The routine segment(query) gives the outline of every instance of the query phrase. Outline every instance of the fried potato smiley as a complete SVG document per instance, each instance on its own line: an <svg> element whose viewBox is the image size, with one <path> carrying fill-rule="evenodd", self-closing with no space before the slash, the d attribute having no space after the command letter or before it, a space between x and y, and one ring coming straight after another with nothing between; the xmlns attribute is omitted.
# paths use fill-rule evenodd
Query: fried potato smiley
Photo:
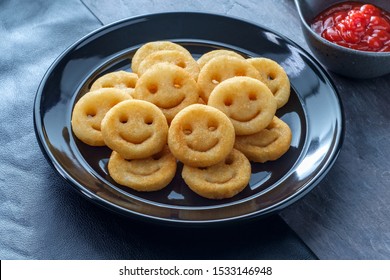
<svg viewBox="0 0 390 280"><path fill-rule="evenodd" d="M242 153L237 150L233 149L231 153L226 158L226 159L212 166L203 168L192 167L184 165L182 172L182 176L189 188L199 195L211 199L221 199L233 197L247 186L249 182L251 174L251 166L249 161Z"/></svg>
<svg viewBox="0 0 390 280"><path fill-rule="evenodd" d="M198 102L199 98L199 89L195 80L183 69L177 66L166 63L160 63L153 66L141 76L134 91L133 96L135 99L139 99L151 102L161 109L169 123L178 112L187 106Z"/></svg>
<svg viewBox="0 0 390 280"><path fill-rule="evenodd" d="M82 96L76 103L72 113L72 119L71 121L72 129L77 138L88 145L95 146L105 146L101 131L101 122L107 112L115 105L125 100L131 99L131 96L119 89L110 88L106 88L88 92Z"/></svg>
<svg viewBox="0 0 390 280"><path fill-rule="evenodd" d="M229 117L233 124L237 135L247 135L256 133L265 128L271 122L276 110L276 100L265 84L255 79L248 77L234 77L221 82L212 92L208 101L208 105L212 106L222 111Z"/></svg>
<svg viewBox="0 0 390 280"><path fill-rule="evenodd" d="M165 117L159 108L153 104L142 100L130 100L121 103L109 110L102 121L102 132L103 138L107 146L121 155L124 159L138 159L148 157L161 151L166 144L167 139L168 125Z"/></svg>
<svg viewBox="0 0 390 280"><path fill-rule="evenodd" d="M253 135L239 136L236 137L236 141L234 147L239 150L246 155L249 160L262 163L269 161L276 160L280 157L287 152L290 146L292 138L292 133L290 127L282 120L275 116L272 121L267 127L267 128Z"/></svg>
<svg viewBox="0 0 390 280"><path fill-rule="evenodd" d="M166 145L165 148L160 152L147 158L141 159L127 160L121 157L117 152L113 151L109 160L108 169L110 176L118 183L138 191L157 191L167 186L171 182L174 177L176 172L177 164L175 157L170 152Z"/></svg>
<svg viewBox="0 0 390 280"><path fill-rule="evenodd" d="M194 104L185 108L177 114L171 123L168 134L168 144L171 151L177 159L187 165L197 167L203 167L215 164L223 160L231 151L233 147L235 135L233 125L227 116L220 111L210 106L198 104Z"/></svg>

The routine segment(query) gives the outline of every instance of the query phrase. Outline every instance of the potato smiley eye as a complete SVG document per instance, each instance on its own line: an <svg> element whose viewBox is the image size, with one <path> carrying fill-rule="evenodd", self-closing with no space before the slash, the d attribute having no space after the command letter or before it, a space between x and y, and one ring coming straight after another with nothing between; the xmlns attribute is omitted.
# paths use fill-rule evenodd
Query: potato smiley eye
<svg viewBox="0 0 390 280"><path fill-rule="evenodd" d="M92 112L87 112L86 114L88 118L92 118L96 116L96 112L94 112L90 111Z"/></svg>
<svg viewBox="0 0 390 280"><path fill-rule="evenodd" d="M120 117L119 119L120 123L125 124L129 121L128 120L127 116L123 116L125 115L121 116Z"/></svg>
<svg viewBox="0 0 390 280"><path fill-rule="evenodd" d="M181 78L180 80L177 76L173 81L173 87L177 89L178 89L182 88L183 84L183 82Z"/></svg>
<svg viewBox="0 0 390 280"><path fill-rule="evenodd" d="M274 80L276 75L273 73L269 73L267 77L267 79L271 81Z"/></svg>
<svg viewBox="0 0 390 280"><path fill-rule="evenodd" d="M151 125L153 124L153 120L154 120L153 116L149 115L145 115L147 116L144 116L144 123L147 125Z"/></svg>
<svg viewBox="0 0 390 280"><path fill-rule="evenodd" d="M229 107L230 106L233 104L233 99L231 98L226 98L224 101L225 106Z"/></svg>
<svg viewBox="0 0 390 280"><path fill-rule="evenodd" d="M161 153L158 153L154 155L152 155L152 159L155 161L156 161L160 160L163 156L163 153L159 152Z"/></svg>
<svg viewBox="0 0 390 280"><path fill-rule="evenodd" d="M228 165L234 164L233 163L233 158L229 157L228 156L225 160L225 164Z"/></svg>
<svg viewBox="0 0 390 280"><path fill-rule="evenodd" d="M208 130L211 132L216 131L218 128L218 121L216 120L209 120L208 125Z"/></svg>
<svg viewBox="0 0 390 280"><path fill-rule="evenodd" d="M176 63L176 65L182 68L185 68L186 67L186 63L184 61L180 61Z"/></svg>
<svg viewBox="0 0 390 280"><path fill-rule="evenodd" d="M149 84L147 87L148 91L152 94L153 94L157 93L158 89L158 88L157 84Z"/></svg>
<svg viewBox="0 0 390 280"><path fill-rule="evenodd" d="M151 118L145 118L144 121L144 123L148 125L152 125L153 123L153 119Z"/></svg>
<svg viewBox="0 0 390 280"><path fill-rule="evenodd" d="M92 118L96 116L97 114L97 108L93 106L88 106L85 111L85 115L89 118Z"/></svg>
<svg viewBox="0 0 390 280"><path fill-rule="evenodd" d="M248 96L249 100L254 101L258 100L257 99L257 96L255 92L252 92L248 94Z"/></svg>

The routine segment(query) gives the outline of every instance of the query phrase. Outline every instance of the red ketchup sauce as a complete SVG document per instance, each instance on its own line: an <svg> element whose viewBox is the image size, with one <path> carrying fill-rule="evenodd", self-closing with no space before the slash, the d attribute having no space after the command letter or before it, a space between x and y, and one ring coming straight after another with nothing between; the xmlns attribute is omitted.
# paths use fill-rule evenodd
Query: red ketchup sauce
<svg viewBox="0 0 390 280"><path fill-rule="evenodd" d="M343 2L330 7L317 16L311 25L313 30L327 40L341 46L357 50L377 52L390 52L390 13L380 8L373 5L356 2Z"/></svg>

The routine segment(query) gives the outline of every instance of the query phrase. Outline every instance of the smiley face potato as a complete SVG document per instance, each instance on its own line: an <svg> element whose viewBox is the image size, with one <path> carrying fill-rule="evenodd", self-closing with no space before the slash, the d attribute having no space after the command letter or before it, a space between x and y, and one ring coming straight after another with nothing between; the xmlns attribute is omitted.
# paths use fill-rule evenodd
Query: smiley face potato
<svg viewBox="0 0 390 280"><path fill-rule="evenodd" d="M160 190L169 184L175 175L177 166L176 159L170 152L167 146L160 152L147 158L131 160L127 160L121 157L117 152L113 151L109 159L108 168L110 176L117 182L122 185L138 191L148 192Z"/></svg>
<svg viewBox="0 0 390 280"><path fill-rule="evenodd" d="M172 121L168 134L168 144L171 151L177 159L187 165L195 167L203 167L215 164L223 160L231 151L233 147L235 138L234 128L228 117L220 111L210 106L198 104L194 104L187 107L178 113Z"/></svg>
<svg viewBox="0 0 390 280"><path fill-rule="evenodd" d="M124 159L137 159L149 157L161 151L166 144L168 125L166 119L161 111L154 104L140 100L129 100L120 103L115 106L106 114L101 123L103 139L107 146L121 155Z"/></svg>
<svg viewBox="0 0 390 280"><path fill-rule="evenodd" d="M230 198L243 190L248 184L251 174L251 168L249 160L242 153L237 150L233 149L231 153L222 161L212 166L205 168L192 167L185 165L182 171L182 177L190 188L192 190L200 196L212 199L219 199Z"/></svg>
<svg viewBox="0 0 390 280"><path fill-rule="evenodd" d="M248 77L234 77L220 83L212 92L208 101L208 105L212 106L222 111L229 117L233 124L237 135L248 135L256 133L267 127L275 114L277 105L274 97L266 85L258 80Z"/></svg>

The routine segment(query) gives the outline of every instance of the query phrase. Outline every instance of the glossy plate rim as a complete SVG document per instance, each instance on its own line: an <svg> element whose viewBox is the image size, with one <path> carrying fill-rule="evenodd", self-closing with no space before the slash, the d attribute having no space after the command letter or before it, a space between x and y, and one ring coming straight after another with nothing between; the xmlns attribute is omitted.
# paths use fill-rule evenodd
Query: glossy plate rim
<svg viewBox="0 0 390 280"><path fill-rule="evenodd" d="M174 225L199 225L224 224L228 222L248 220L265 216L276 213L300 199L309 192L323 179L335 162L341 149L344 137L345 123L344 112L339 94L330 76L327 72L313 56L290 39L276 31L259 24L241 18L217 14L208 13L186 12L170 12L168 13L161 13L147 14L129 18L123 19L101 27L84 36L66 49L52 64L46 72L39 86L35 97L33 110L34 126L36 136L40 147L45 157L59 175L63 178L77 191L84 197L101 206L120 214L134 218L148 221ZM337 115L334 133L335 137L334 142L330 148L326 151L327 155L320 164L315 174L310 174L305 182L299 186L297 191L290 196L268 207L247 213L238 215L233 215L224 216L220 218L218 214L215 218L205 219L190 219L170 218L159 216L158 213L151 215L125 208L110 201L106 200L79 183L73 178L72 173L57 160L54 155L46 140L46 135L44 123L42 119L41 106L45 85L49 80L56 68L62 60L79 46L95 36L113 29L118 28L124 24L132 25L142 20L147 20L151 21L156 17L168 17L185 16L187 15L193 17L215 17L223 20L240 22L246 24L263 31L267 31L276 35L289 45L299 50L316 68L321 74L321 78L326 80L326 84L333 89L333 97L336 101L338 108L336 108ZM213 208L201 209L191 209L186 207L192 211L213 211Z"/></svg>

